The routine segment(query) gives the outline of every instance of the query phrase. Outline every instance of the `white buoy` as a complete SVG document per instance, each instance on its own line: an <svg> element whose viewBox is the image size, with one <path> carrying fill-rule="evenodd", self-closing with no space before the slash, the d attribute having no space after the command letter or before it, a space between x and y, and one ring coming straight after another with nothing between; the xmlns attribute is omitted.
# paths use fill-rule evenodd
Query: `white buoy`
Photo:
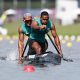
<svg viewBox="0 0 80 80"><path fill-rule="evenodd" d="M10 40L10 44L14 44L14 41L12 40Z"/></svg>
<svg viewBox="0 0 80 80"><path fill-rule="evenodd" d="M70 39L68 35L64 36L64 39L67 41Z"/></svg>
<svg viewBox="0 0 80 80"><path fill-rule="evenodd" d="M70 38L71 41L74 41L76 38L73 34Z"/></svg>
<svg viewBox="0 0 80 80"><path fill-rule="evenodd" d="M62 39L63 41L63 36L61 35L59 35L60 42Z"/></svg>
<svg viewBox="0 0 80 80"><path fill-rule="evenodd" d="M7 36L8 30L5 28L0 27L0 33L5 36L6 34Z"/></svg>
<svg viewBox="0 0 80 80"><path fill-rule="evenodd" d="M64 44L66 43L66 40L62 39L64 40L61 40L61 43Z"/></svg>

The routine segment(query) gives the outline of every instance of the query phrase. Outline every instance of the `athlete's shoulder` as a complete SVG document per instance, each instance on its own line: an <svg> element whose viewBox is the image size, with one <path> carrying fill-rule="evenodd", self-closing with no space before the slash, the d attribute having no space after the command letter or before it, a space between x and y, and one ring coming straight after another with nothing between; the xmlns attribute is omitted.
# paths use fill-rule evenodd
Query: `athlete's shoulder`
<svg viewBox="0 0 80 80"><path fill-rule="evenodd" d="M37 16L32 19L35 21L39 21L41 19L39 18L41 17Z"/></svg>
<svg viewBox="0 0 80 80"><path fill-rule="evenodd" d="M51 19L50 19L49 18L48 24L51 24L52 26L53 22Z"/></svg>
<svg viewBox="0 0 80 80"><path fill-rule="evenodd" d="M34 19L36 19L40 18L40 16L35 16Z"/></svg>
<svg viewBox="0 0 80 80"><path fill-rule="evenodd" d="M25 23L23 22L21 25L21 27L25 27Z"/></svg>
<svg viewBox="0 0 80 80"><path fill-rule="evenodd" d="M49 21L50 22L52 23L53 22L50 18Z"/></svg>
<svg viewBox="0 0 80 80"><path fill-rule="evenodd" d="M22 21L21 25L25 25L24 21L23 23Z"/></svg>

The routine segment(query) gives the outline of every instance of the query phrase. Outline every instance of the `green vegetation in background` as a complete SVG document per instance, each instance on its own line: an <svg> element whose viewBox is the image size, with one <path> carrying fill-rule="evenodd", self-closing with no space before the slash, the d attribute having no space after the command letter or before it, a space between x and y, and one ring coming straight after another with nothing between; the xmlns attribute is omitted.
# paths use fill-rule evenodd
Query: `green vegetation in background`
<svg viewBox="0 0 80 80"><path fill-rule="evenodd" d="M58 35L60 34L64 36L67 35L71 36L72 35L76 35L74 36L80 35L80 23L70 25L64 26L60 25L57 23L55 23L56 28ZM17 30L19 26L21 26L22 21L18 20L19 21L16 21L8 23L6 22L4 25L4 27L8 29L9 32L7 33L11 36L14 35L18 35L18 31L17 33L18 30Z"/></svg>
<svg viewBox="0 0 80 80"><path fill-rule="evenodd" d="M41 1L35 1L37 2L32 2L31 6L31 10L32 9L36 8L34 9L38 8L41 8ZM53 2L47 1L45 5L44 4L44 8L51 8L55 7L55 3L54 5Z"/></svg>
<svg viewBox="0 0 80 80"><path fill-rule="evenodd" d="M80 23L72 24L73 25L62 26L56 23L55 25L56 27L57 33L63 35L63 36L67 35L71 36L72 35L76 35L74 36L80 35Z"/></svg>
<svg viewBox="0 0 80 80"><path fill-rule="evenodd" d="M10 8L23 9L27 8L27 0L17 0L18 2L15 8L15 5L13 4L13 0L4 0L4 4L3 7L4 11ZM36 9L41 8L41 0L31 0L31 9ZM46 0L46 5L45 3L44 8L55 8L55 4L56 0Z"/></svg>
<svg viewBox="0 0 80 80"><path fill-rule="evenodd" d="M18 35L18 27L22 25L20 24L23 23L19 20L17 20L13 22L8 22L7 24L7 21L4 25L4 27L8 29L8 35L12 36L13 35Z"/></svg>
<svg viewBox="0 0 80 80"><path fill-rule="evenodd" d="M11 2L6 2L4 5L4 10L11 8L13 8L13 3Z"/></svg>

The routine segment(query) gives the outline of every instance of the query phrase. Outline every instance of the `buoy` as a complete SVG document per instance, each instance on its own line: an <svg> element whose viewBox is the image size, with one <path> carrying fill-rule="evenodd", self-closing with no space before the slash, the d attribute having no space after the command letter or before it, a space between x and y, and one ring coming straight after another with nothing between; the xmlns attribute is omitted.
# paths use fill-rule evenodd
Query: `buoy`
<svg viewBox="0 0 80 80"><path fill-rule="evenodd" d="M14 41L12 40L10 40L10 44L14 44Z"/></svg>
<svg viewBox="0 0 80 80"><path fill-rule="evenodd" d="M28 65L26 66L24 66L24 71L27 72L34 72L35 70L34 66Z"/></svg>
<svg viewBox="0 0 80 80"><path fill-rule="evenodd" d="M69 40L69 36L67 35L65 35L64 38L67 42Z"/></svg>
<svg viewBox="0 0 80 80"><path fill-rule="evenodd" d="M63 41L63 36L61 35L59 35L60 42L62 39Z"/></svg>
<svg viewBox="0 0 80 80"><path fill-rule="evenodd" d="M80 42L80 34L78 37L77 35L76 42Z"/></svg>
<svg viewBox="0 0 80 80"><path fill-rule="evenodd" d="M61 42L63 44L67 43L65 42L67 41L63 39Z"/></svg>
<svg viewBox="0 0 80 80"><path fill-rule="evenodd" d="M3 38L0 34L0 41L4 40L3 39Z"/></svg>
<svg viewBox="0 0 80 80"><path fill-rule="evenodd" d="M8 34L6 37L7 40L10 40L10 36Z"/></svg>
<svg viewBox="0 0 80 80"><path fill-rule="evenodd" d="M72 43L70 42L68 42L67 45L68 47L72 47Z"/></svg>
<svg viewBox="0 0 80 80"><path fill-rule="evenodd" d="M70 38L71 41L74 41L76 38L73 34Z"/></svg>

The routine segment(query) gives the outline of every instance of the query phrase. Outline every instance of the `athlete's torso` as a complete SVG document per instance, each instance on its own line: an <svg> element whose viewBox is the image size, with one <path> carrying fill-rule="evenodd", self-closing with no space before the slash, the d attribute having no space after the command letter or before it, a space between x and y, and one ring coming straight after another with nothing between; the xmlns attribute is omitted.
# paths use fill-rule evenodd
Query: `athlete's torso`
<svg viewBox="0 0 80 80"><path fill-rule="evenodd" d="M37 28L37 30L32 28L31 31L30 37L31 39L35 39L41 42L44 42L45 40L45 35L52 27L52 22L53 21L49 20L46 26L46 29L42 30L38 30ZM35 19L35 20L40 28L42 25L40 18L39 18Z"/></svg>

